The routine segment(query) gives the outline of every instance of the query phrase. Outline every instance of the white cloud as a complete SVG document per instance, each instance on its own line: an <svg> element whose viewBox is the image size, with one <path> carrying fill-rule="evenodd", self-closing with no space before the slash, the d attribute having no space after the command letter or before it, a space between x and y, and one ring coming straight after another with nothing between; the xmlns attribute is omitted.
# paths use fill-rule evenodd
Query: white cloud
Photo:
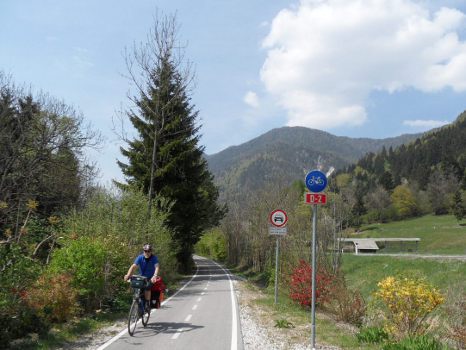
<svg viewBox="0 0 466 350"><path fill-rule="evenodd" d="M446 87L459 91L466 91L466 42L460 40L457 32L466 24L466 15L458 10L444 7L433 12L419 2L408 0L302 0L297 8L281 10L273 20L269 34L262 43L267 52L267 57L261 70L261 78L267 90L288 113L288 125L301 125L310 127L327 128L344 125L360 125L366 121L365 103L371 91L378 90L393 92L410 87L426 92L434 92Z"/></svg>
<svg viewBox="0 0 466 350"><path fill-rule="evenodd" d="M244 99L243 99L246 104L253 108L258 108L260 104L259 103L259 99L256 93L251 91L248 91L244 97Z"/></svg>
<svg viewBox="0 0 466 350"><path fill-rule="evenodd" d="M403 124L411 127L426 130L439 127L445 125L449 123L448 121L428 120L405 120L404 119Z"/></svg>

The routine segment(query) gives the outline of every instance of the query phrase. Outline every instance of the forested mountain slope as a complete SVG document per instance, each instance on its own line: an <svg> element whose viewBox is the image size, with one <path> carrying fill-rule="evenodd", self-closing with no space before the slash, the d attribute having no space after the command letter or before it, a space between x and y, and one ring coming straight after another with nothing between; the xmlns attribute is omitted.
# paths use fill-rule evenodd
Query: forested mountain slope
<svg viewBox="0 0 466 350"><path fill-rule="evenodd" d="M209 167L215 177L215 182L220 188L222 198L229 194L248 193L262 188L269 183L288 185L295 180L303 179L307 171L315 167L319 158L326 168L333 166L338 169L355 162L366 153L379 151L384 147L394 147L415 140L421 134L403 135L398 137L382 139L359 138L339 137L323 131L301 127L285 127L274 129L242 145L230 147L216 154L207 156Z"/></svg>
<svg viewBox="0 0 466 350"><path fill-rule="evenodd" d="M381 184L387 189L399 185L404 178L411 183L415 182L421 189L425 189L432 180L432 174L437 173L447 176L451 175L461 182L466 182L466 112L463 112L454 122L441 128L430 131L409 144L402 145L395 149L384 149L379 153L369 153L359 160L356 165L352 166L347 170L353 171L357 169L358 174L363 173L365 177Z"/></svg>

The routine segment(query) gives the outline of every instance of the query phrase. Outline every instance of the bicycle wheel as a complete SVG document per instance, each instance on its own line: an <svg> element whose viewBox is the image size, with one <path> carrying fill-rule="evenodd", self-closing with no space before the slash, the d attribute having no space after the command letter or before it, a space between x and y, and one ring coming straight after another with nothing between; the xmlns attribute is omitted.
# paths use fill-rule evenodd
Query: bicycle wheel
<svg viewBox="0 0 466 350"><path fill-rule="evenodd" d="M128 333L132 336L133 336L139 317L139 306L137 301L133 299L133 302L131 306L128 318Z"/></svg>
<svg viewBox="0 0 466 350"><path fill-rule="evenodd" d="M142 323L145 328L147 326L150 315L150 310L151 312L150 305L149 308L146 310L145 308L144 314L142 316Z"/></svg>

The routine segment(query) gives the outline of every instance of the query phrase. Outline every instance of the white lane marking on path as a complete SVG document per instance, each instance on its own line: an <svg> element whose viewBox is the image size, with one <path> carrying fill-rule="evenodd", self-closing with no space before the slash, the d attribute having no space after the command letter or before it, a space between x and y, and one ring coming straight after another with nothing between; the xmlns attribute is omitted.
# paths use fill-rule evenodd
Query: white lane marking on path
<svg viewBox="0 0 466 350"><path fill-rule="evenodd" d="M192 310L196 310L198 306L197 304L193 306L192 309Z"/></svg>
<svg viewBox="0 0 466 350"><path fill-rule="evenodd" d="M202 299L202 297L199 297L197 300L197 302L200 302Z"/></svg>
<svg viewBox="0 0 466 350"><path fill-rule="evenodd" d="M189 322L192 317L192 314L190 314L185 318L184 322Z"/></svg>
<svg viewBox="0 0 466 350"><path fill-rule="evenodd" d="M205 295L205 292L201 292L201 295Z"/></svg>
<svg viewBox="0 0 466 350"><path fill-rule="evenodd" d="M166 304L174 297L187 287L193 280L197 275L199 270L199 267L197 266L195 274L191 277L191 279L187 282L173 295L161 303L162 306ZM127 333L127 328L126 328L98 348L95 350L103 350L117 340L122 336Z"/></svg>
<svg viewBox="0 0 466 350"><path fill-rule="evenodd" d="M236 297L234 291L232 280L231 280L229 271L228 271L214 261L213 261L215 264L223 270L228 278L230 287L230 291L232 310L232 325L231 346L231 350L237 350L237 342L238 342L237 338L238 334L237 325L237 316L236 301Z"/></svg>

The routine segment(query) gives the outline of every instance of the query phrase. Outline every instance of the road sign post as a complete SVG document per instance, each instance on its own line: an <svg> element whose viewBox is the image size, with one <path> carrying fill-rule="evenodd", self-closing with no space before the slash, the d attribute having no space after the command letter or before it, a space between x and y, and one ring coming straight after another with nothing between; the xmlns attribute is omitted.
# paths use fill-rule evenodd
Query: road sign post
<svg viewBox="0 0 466 350"><path fill-rule="evenodd" d="M311 275L312 281L312 294L311 317L311 346L312 350L315 350L316 327L315 316L316 292L316 250L317 218L317 205L313 204L312 228L312 277Z"/></svg>
<svg viewBox="0 0 466 350"><path fill-rule="evenodd" d="M305 202L313 205L312 226L312 277L311 275L312 283L311 321L311 346L312 350L315 350L316 327L315 318L316 290L316 271L317 267L316 258L317 251L316 246L317 224L317 205L326 203L326 194L318 194L326 188L327 184L327 178L325 174L318 170L313 170L306 175L305 182L306 186L312 193L305 195Z"/></svg>
<svg viewBox="0 0 466 350"><path fill-rule="evenodd" d="M279 255L279 237L284 236L287 232L286 224L288 220L288 218L285 211L281 210L275 210L270 213L269 218L270 223L274 226L269 227L269 234L277 236L276 241L276 255L275 280L275 284L274 288L275 296L274 303L277 304L278 302L278 277Z"/></svg>

